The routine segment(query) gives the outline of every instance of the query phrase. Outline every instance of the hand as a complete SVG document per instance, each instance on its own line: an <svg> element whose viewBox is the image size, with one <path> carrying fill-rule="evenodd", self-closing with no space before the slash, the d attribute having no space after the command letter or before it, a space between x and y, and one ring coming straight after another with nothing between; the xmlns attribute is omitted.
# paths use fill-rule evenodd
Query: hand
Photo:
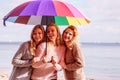
<svg viewBox="0 0 120 80"><path fill-rule="evenodd" d="M34 57L32 61L33 64L41 60L40 59L39 57L38 57Z"/></svg>
<svg viewBox="0 0 120 80"><path fill-rule="evenodd" d="M65 70L67 68L66 64L64 63L66 62L60 62L60 64Z"/></svg>
<svg viewBox="0 0 120 80"><path fill-rule="evenodd" d="M46 59L44 55L43 57L42 55L41 60L43 63L46 63Z"/></svg>
<svg viewBox="0 0 120 80"><path fill-rule="evenodd" d="M53 65L55 65L57 63L54 57L52 55L51 60Z"/></svg>

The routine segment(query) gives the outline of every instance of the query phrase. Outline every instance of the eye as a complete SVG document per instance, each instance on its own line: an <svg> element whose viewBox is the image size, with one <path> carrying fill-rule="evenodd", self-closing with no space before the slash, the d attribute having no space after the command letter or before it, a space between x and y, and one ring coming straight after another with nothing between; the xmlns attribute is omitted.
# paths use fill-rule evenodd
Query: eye
<svg viewBox="0 0 120 80"><path fill-rule="evenodd" d="M65 32L66 35L68 32Z"/></svg>
<svg viewBox="0 0 120 80"><path fill-rule="evenodd" d="M33 35L36 35L38 33L34 32Z"/></svg>
<svg viewBox="0 0 120 80"><path fill-rule="evenodd" d="M55 30L52 30L53 33Z"/></svg>
<svg viewBox="0 0 120 80"><path fill-rule="evenodd" d="M50 33L50 31L47 31L47 33Z"/></svg>
<svg viewBox="0 0 120 80"><path fill-rule="evenodd" d="M69 35L72 35L72 33L69 33Z"/></svg>
<svg viewBox="0 0 120 80"><path fill-rule="evenodd" d="M42 34L42 32L38 32L38 34Z"/></svg>

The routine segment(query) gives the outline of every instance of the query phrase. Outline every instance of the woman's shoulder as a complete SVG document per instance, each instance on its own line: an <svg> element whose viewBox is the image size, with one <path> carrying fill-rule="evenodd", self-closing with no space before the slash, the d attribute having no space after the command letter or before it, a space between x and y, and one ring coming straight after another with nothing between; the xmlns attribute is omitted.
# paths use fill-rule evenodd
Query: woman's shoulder
<svg viewBox="0 0 120 80"><path fill-rule="evenodd" d="M27 45L31 42L30 41L26 41L21 44L23 45Z"/></svg>
<svg viewBox="0 0 120 80"><path fill-rule="evenodd" d="M65 45L59 45L58 48L59 49L63 51L66 49Z"/></svg>
<svg viewBox="0 0 120 80"><path fill-rule="evenodd" d="M76 50L81 50L81 46L80 43L74 43L73 45L73 49Z"/></svg>
<svg viewBox="0 0 120 80"><path fill-rule="evenodd" d="M46 42L43 42L38 45L45 46L46 44Z"/></svg>
<svg viewBox="0 0 120 80"><path fill-rule="evenodd" d="M46 42L43 42L39 44L38 47L40 47L45 48L46 46Z"/></svg>
<svg viewBox="0 0 120 80"><path fill-rule="evenodd" d="M30 42L31 41L26 41L20 44L22 45L20 46L24 47L28 47Z"/></svg>
<svg viewBox="0 0 120 80"><path fill-rule="evenodd" d="M80 43L76 42L76 44L74 41L73 46L79 47L77 46L80 46Z"/></svg>
<svg viewBox="0 0 120 80"><path fill-rule="evenodd" d="M66 48L65 45L61 44L63 45L60 45L61 48Z"/></svg>

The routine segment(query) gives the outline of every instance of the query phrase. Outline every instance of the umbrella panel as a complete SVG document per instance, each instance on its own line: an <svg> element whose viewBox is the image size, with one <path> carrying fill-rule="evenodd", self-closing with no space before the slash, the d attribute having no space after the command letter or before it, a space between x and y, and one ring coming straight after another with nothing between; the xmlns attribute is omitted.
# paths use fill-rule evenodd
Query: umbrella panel
<svg viewBox="0 0 120 80"><path fill-rule="evenodd" d="M50 23L54 23L58 25L75 25L88 24L90 21L80 12L73 6L69 4L59 1L53 0L39 0L35 1L31 1L24 3L12 10L9 14L5 16L3 20L4 20L4 26L5 24L6 26L5 21L9 21L11 22L24 24L33 25L40 24L44 25L48 25Z"/></svg>
<svg viewBox="0 0 120 80"><path fill-rule="evenodd" d="M65 16L18 16L14 17L9 17L7 20L11 22L18 23L26 24L31 25L41 24L42 25L47 25L51 23L54 23L58 25L78 25L85 24L89 23L89 20L82 18L69 17Z"/></svg>

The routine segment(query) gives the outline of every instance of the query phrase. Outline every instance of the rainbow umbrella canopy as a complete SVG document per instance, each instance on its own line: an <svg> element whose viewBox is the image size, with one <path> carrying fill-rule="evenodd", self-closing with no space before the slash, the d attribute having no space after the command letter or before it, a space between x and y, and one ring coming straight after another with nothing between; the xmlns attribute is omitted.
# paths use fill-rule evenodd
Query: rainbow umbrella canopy
<svg viewBox="0 0 120 80"><path fill-rule="evenodd" d="M29 1L24 3L20 5L15 8L5 16L3 20L4 20L4 24L5 26L6 24L5 22L8 21L16 23L18 23L32 25L40 24L42 25L46 25L50 23L54 23L58 25L76 25L87 24L91 21L85 17L84 14L83 14L72 5L67 3L55 0L36 0L34 1Z"/></svg>

